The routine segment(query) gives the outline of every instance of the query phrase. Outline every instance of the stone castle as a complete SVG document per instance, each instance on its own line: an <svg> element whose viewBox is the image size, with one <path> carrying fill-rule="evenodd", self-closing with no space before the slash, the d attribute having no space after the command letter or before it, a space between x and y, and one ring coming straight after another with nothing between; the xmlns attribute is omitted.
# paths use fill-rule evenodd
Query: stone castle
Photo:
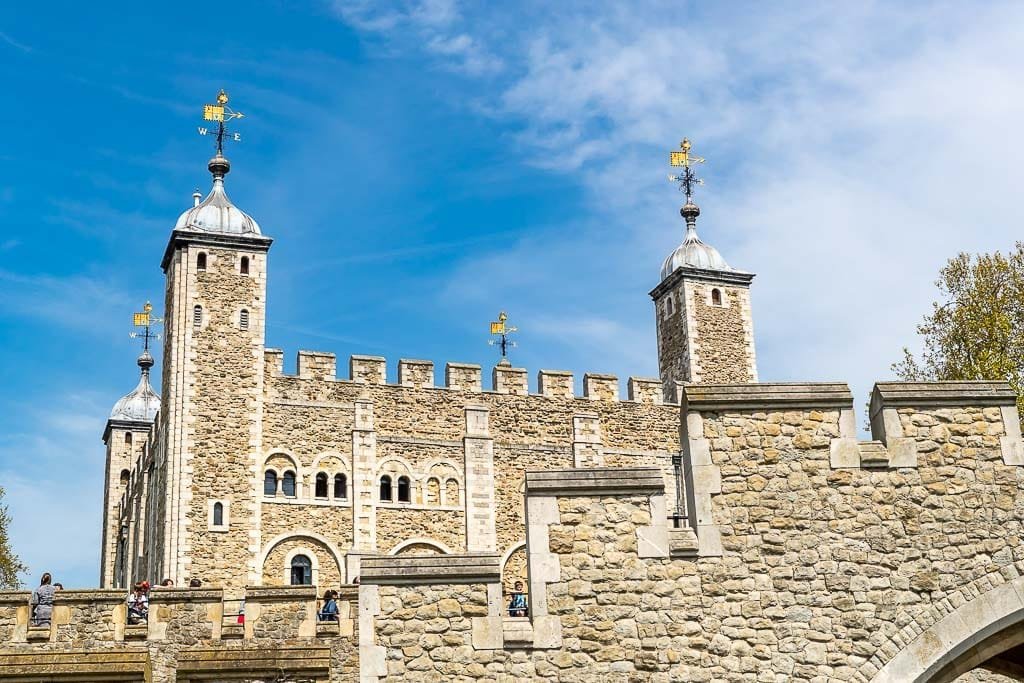
<svg viewBox="0 0 1024 683"><path fill-rule="evenodd" d="M139 385L115 405L102 436L107 450L100 590L59 592L51 626L32 627L25 592L0 593L0 681L349 680L893 681L1024 680L1024 448L1014 394L1002 383L878 383L871 396L871 441L858 439L853 396L844 383L758 383L749 293L754 275L734 269L696 234L699 210L687 197L684 241L665 261L653 297L660 378L629 378L625 400L613 375L585 374L579 397L571 373L541 369L531 394L526 370L501 363L485 390L480 366L448 362L439 387L430 361L400 360L390 382L384 357L352 356L344 379L332 353L299 351L295 376L283 373L283 352L265 346L269 237L226 197L227 160L220 153L209 162L214 188L177 219L161 263L166 279L160 395L149 384L153 357L143 352ZM133 581L168 577L178 586L200 577L203 590L154 589L148 624L126 624L124 591ZM316 595L326 587L341 588L341 620L317 622ZM508 615L508 588L518 579L528 587L529 615Z"/></svg>

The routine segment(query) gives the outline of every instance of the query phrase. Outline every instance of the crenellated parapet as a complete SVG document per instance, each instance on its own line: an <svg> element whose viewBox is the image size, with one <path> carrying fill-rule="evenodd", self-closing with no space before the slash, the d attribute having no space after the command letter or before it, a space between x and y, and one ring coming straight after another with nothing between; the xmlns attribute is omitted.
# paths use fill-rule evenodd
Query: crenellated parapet
<svg viewBox="0 0 1024 683"><path fill-rule="evenodd" d="M483 388L481 365L448 361L445 365L442 384L437 384L434 363L428 360L399 359L394 383L388 381L387 361L384 357L357 355L350 356L348 377L338 377L336 357L334 353L300 350L297 354L295 375L284 373L284 355L282 350L267 348L265 352L265 371L268 378L291 378L332 383L344 382L380 386L393 386L420 389L444 389L467 393L493 393L517 396L537 395L552 398L580 398L599 401L620 401L619 380L614 374L586 373L583 378L581 396L575 394L575 379L572 371L540 370L537 374L537 393L531 394L528 381L528 369L499 364L492 368L490 388ZM664 404L660 379L653 378L629 377L627 384L627 401L637 403Z"/></svg>
<svg viewBox="0 0 1024 683"><path fill-rule="evenodd" d="M221 589L154 589L151 593L148 620L138 625L127 624L126 596L122 590L69 590L57 592L50 626L33 626L30 620L28 592L0 592L0 680L64 680L63 676L77 676L76 680L174 680L198 678L274 677L282 674L324 680L333 673L358 671L355 649L355 621L359 600L353 587L341 589L338 621L318 622L315 588L303 587L248 587L242 597L227 598Z"/></svg>

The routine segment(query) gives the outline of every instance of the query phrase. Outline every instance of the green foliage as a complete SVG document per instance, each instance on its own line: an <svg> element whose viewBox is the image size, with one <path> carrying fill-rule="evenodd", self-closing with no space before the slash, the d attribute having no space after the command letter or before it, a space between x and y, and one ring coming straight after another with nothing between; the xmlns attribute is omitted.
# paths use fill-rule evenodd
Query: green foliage
<svg viewBox="0 0 1024 683"><path fill-rule="evenodd" d="M14 553L10 545L9 530L10 516L6 506L2 504L4 490L0 486L0 589L11 589L20 587L21 583L19 577L27 568Z"/></svg>
<svg viewBox="0 0 1024 683"><path fill-rule="evenodd" d="M962 253L947 263L936 282L942 301L933 303L932 311L917 328L925 346L919 359L904 348L904 359L891 367L901 379L912 381L933 380L1007 380L1018 395L1018 407L1024 416L1024 242L1018 242L1012 252L1005 256L1001 253L973 255Z"/></svg>

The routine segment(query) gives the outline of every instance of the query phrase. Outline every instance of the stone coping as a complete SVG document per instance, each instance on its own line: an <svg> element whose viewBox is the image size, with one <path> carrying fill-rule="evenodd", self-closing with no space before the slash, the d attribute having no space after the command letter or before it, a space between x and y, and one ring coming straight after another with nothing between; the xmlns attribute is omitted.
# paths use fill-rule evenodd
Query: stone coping
<svg viewBox="0 0 1024 683"><path fill-rule="evenodd" d="M654 467L641 467L639 468L585 468L554 470L530 471L525 472L525 487L526 495L568 495L654 493L664 492L664 481L661 469Z"/></svg>
<svg viewBox="0 0 1024 683"><path fill-rule="evenodd" d="M309 676L328 676L330 666L330 648L326 646L306 645L285 645L254 648L221 647L217 648L197 648L180 651L177 658L177 673L192 676L198 674L204 678L233 673L243 669L246 673L246 678L276 677L282 674L303 674Z"/></svg>
<svg viewBox="0 0 1024 683"><path fill-rule="evenodd" d="M114 604L126 601L130 593L129 589L92 589L88 590L64 590L55 592L54 601L54 605L67 604L94 603L109 603Z"/></svg>
<svg viewBox="0 0 1024 683"><path fill-rule="evenodd" d="M20 604L29 602L31 595L31 591L23 591L5 590L0 592L0 604Z"/></svg>
<svg viewBox="0 0 1024 683"><path fill-rule="evenodd" d="M807 409L826 410L853 409L853 396L847 384L827 382L823 383L762 383L740 384L680 384L683 411L715 412L720 411Z"/></svg>
<svg viewBox="0 0 1024 683"><path fill-rule="evenodd" d="M538 372L548 376L569 377L573 377L573 371L558 370L542 369Z"/></svg>
<svg viewBox="0 0 1024 683"><path fill-rule="evenodd" d="M194 589L170 587L165 588L153 587L149 595L150 603L195 602L218 602L223 600L224 594L223 589Z"/></svg>
<svg viewBox="0 0 1024 683"><path fill-rule="evenodd" d="M429 366L433 367L434 364L432 360L414 359L408 359L402 358L398 360L400 364L412 365L421 366Z"/></svg>
<svg viewBox="0 0 1024 683"><path fill-rule="evenodd" d="M528 372L527 368L518 367L514 367L510 365L504 365L500 363L495 365L493 369L499 372L524 373L524 374Z"/></svg>
<svg viewBox="0 0 1024 683"><path fill-rule="evenodd" d="M336 354L333 352L310 350L303 349L299 349L297 353L306 356L326 357L331 358L336 358Z"/></svg>
<svg viewBox="0 0 1024 683"><path fill-rule="evenodd" d="M373 361L386 362L386 358L382 356L363 355L354 354L350 356L350 360Z"/></svg>
<svg viewBox="0 0 1024 683"><path fill-rule="evenodd" d="M494 554L470 553L471 554L420 556L367 556L362 558L360 565L361 583L379 585L493 583L500 582L501 569L499 556Z"/></svg>
<svg viewBox="0 0 1024 683"><path fill-rule="evenodd" d="M261 602L286 601L315 600L317 596L317 590L315 586L246 586L244 599Z"/></svg>
<svg viewBox="0 0 1024 683"><path fill-rule="evenodd" d="M447 362L445 367L452 368L476 370L481 370L481 365L477 364L456 362Z"/></svg>
<svg viewBox="0 0 1024 683"><path fill-rule="evenodd" d="M882 382L876 383L872 392L872 409L890 407L896 408L900 407L929 408L953 406L957 407L980 406L1011 406L1016 404L1017 397L1006 382L998 381L935 381L933 382Z"/></svg>
<svg viewBox="0 0 1024 683"><path fill-rule="evenodd" d="M617 380L618 379L617 375L604 373L591 373L589 372L584 374L584 379L594 379Z"/></svg>

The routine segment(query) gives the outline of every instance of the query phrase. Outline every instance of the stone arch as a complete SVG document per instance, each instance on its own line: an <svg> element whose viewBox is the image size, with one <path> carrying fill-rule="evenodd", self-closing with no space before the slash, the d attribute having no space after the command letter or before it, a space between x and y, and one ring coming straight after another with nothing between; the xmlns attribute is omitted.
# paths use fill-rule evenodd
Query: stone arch
<svg viewBox="0 0 1024 683"><path fill-rule="evenodd" d="M267 543L262 551L259 565L262 578L262 585L284 585L286 576L285 567L289 566L291 558L300 553L309 555L314 565L314 583L318 585L332 586L339 585L345 581L345 565L342 554L338 550L327 538L314 532L300 530L279 535Z"/></svg>
<svg viewBox="0 0 1024 683"><path fill-rule="evenodd" d="M934 617L935 608L918 617L913 623L921 627L925 619L931 622L908 644L900 649L870 680L874 683L925 683L951 681L959 675L975 668L984 661L1024 642L1024 577L1020 576L979 594L975 587L983 580L991 581L989 576L978 580L958 592L978 595L939 618ZM870 675L862 666L861 673ZM974 588L974 592L966 592L966 588Z"/></svg>
<svg viewBox="0 0 1024 683"><path fill-rule="evenodd" d="M291 467L298 473L301 468L298 460L295 455L286 449L275 448L267 450L263 462L264 469L271 467L276 469L280 472L283 466L282 460L286 460L290 462Z"/></svg>
<svg viewBox="0 0 1024 683"><path fill-rule="evenodd" d="M323 460L330 458L336 458L340 463L340 468L329 468L330 473L341 472L348 473L351 469L349 461L340 453L336 451L327 451L316 456L313 461L309 469L312 472L317 471L320 467Z"/></svg>
<svg viewBox="0 0 1024 683"><path fill-rule="evenodd" d="M501 575L503 590L507 593L512 592L515 580L520 580L527 587L527 552L525 539L510 546L501 559L502 571Z"/></svg>
<svg viewBox="0 0 1024 683"><path fill-rule="evenodd" d="M413 474L413 468L410 462L401 456L395 455L387 455L379 460L376 470L377 477L383 474L389 474L401 475L403 474L412 478ZM388 467L389 463L397 463L400 467Z"/></svg>
<svg viewBox="0 0 1024 683"><path fill-rule="evenodd" d="M434 554L451 554L451 550L441 542L432 539L420 537L415 537L401 542L396 545L389 551L389 555L407 554L411 555ZM425 550L433 551L431 552L419 552Z"/></svg>

